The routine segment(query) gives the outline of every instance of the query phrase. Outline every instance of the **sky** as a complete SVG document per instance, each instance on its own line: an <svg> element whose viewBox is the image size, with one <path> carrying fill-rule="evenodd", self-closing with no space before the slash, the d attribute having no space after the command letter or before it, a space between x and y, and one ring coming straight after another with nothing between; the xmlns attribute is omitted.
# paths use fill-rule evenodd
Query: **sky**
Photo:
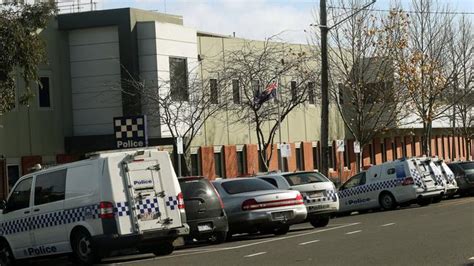
<svg viewBox="0 0 474 266"><path fill-rule="evenodd" d="M307 43L308 35L305 31L310 29L310 24L317 24L314 17L314 13L319 6L319 0L202 0L98 0L97 9L108 9L124 7L131 7L183 16L184 25L203 31L227 35L231 35L235 32L235 36L250 39L262 40L276 34L280 34L285 41L297 43ZM474 0L437 0L442 4L449 3L454 10L474 13ZM374 6L375 9L388 9L390 0L377 0ZM407 7L412 0L400 0L402 5ZM474 15L466 15L473 21ZM370 2L370 0L359 0L363 2Z"/></svg>

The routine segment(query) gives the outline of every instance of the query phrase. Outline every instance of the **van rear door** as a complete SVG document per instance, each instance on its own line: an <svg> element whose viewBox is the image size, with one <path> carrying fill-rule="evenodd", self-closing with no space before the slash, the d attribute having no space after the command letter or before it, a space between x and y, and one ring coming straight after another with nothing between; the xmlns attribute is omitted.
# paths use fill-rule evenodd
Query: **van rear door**
<svg viewBox="0 0 474 266"><path fill-rule="evenodd" d="M427 191L436 190L436 186L435 181L431 175L430 171L429 162L424 160L415 160L415 164L416 168L421 176L421 179L425 187L426 192Z"/></svg>
<svg viewBox="0 0 474 266"><path fill-rule="evenodd" d="M131 209L132 221L136 226L139 232L151 230L180 227L182 226L180 208L183 208L182 199L178 199L180 195L180 191L175 174L168 157L166 161L154 156L142 158L124 162L126 176L129 186L128 204Z"/></svg>

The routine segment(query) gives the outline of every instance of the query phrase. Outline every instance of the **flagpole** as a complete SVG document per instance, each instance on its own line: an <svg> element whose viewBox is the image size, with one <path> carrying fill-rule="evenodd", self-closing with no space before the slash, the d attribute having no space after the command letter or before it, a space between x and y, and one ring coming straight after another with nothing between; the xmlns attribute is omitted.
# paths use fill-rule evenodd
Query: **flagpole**
<svg viewBox="0 0 474 266"><path fill-rule="evenodd" d="M281 128L281 122L280 103L280 92L279 92L281 88L280 87L280 75L278 75L278 82L276 91L276 95L278 114L278 124L279 142L280 156L279 156L281 171L282 173L284 170L284 166L282 152L282 148L281 143L282 145Z"/></svg>

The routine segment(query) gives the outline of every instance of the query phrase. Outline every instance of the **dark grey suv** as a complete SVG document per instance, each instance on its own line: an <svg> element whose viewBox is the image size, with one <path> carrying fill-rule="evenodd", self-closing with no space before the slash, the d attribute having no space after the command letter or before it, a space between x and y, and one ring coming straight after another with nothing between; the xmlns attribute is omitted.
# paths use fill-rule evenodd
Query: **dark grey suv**
<svg viewBox="0 0 474 266"><path fill-rule="evenodd" d="M222 201L219 195L212 184L204 177L200 176L192 176L179 178L179 181L184 199L187 222L190 228L189 239L206 240L215 244L224 242L228 231L228 223L227 218Z"/></svg>
<svg viewBox="0 0 474 266"><path fill-rule="evenodd" d="M474 161L469 161L465 162L457 162L448 164L449 168L453 171L458 187L459 187L457 193L461 195L465 195L474 193Z"/></svg>

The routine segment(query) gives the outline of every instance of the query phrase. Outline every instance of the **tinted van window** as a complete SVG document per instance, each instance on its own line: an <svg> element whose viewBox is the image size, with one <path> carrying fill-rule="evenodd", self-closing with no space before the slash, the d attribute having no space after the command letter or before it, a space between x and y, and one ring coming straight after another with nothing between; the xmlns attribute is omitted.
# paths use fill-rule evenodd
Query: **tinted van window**
<svg viewBox="0 0 474 266"><path fill-rule="evenodd" d="M37 205L45 204L66 199L65 198L65 191L66 175L67 169L56 171L44 174L38 175L36 178L35 189L35 193L34 204Z"/></svg>
<svg viewBox="0 0 474 266"><path fill-rule="evenodd" d="M227 193L230 194L235 194L255 191L268 190L272 190L276 189L276 187L265 181L258 179L243 179L239 180L235 180L228 182L226 182L222 183L222 186Z"/></svg>
<svg viewBox="0 0 474 266"><path fill-rule="evenodd" d="M15 188L7 202L6 209L9 212L29 207L30 198L31 192L32 178L28 178L20 182Z"/></svg>
<svg viewBox="0 0 474 266"><path fill-rule="evenodd" d="M203 179L192 179L190 180L180 180L180 186L182 190L184 200L186 200L194 198L205 198L216 197L215 191L214 190L209 182Z"/></svg>

